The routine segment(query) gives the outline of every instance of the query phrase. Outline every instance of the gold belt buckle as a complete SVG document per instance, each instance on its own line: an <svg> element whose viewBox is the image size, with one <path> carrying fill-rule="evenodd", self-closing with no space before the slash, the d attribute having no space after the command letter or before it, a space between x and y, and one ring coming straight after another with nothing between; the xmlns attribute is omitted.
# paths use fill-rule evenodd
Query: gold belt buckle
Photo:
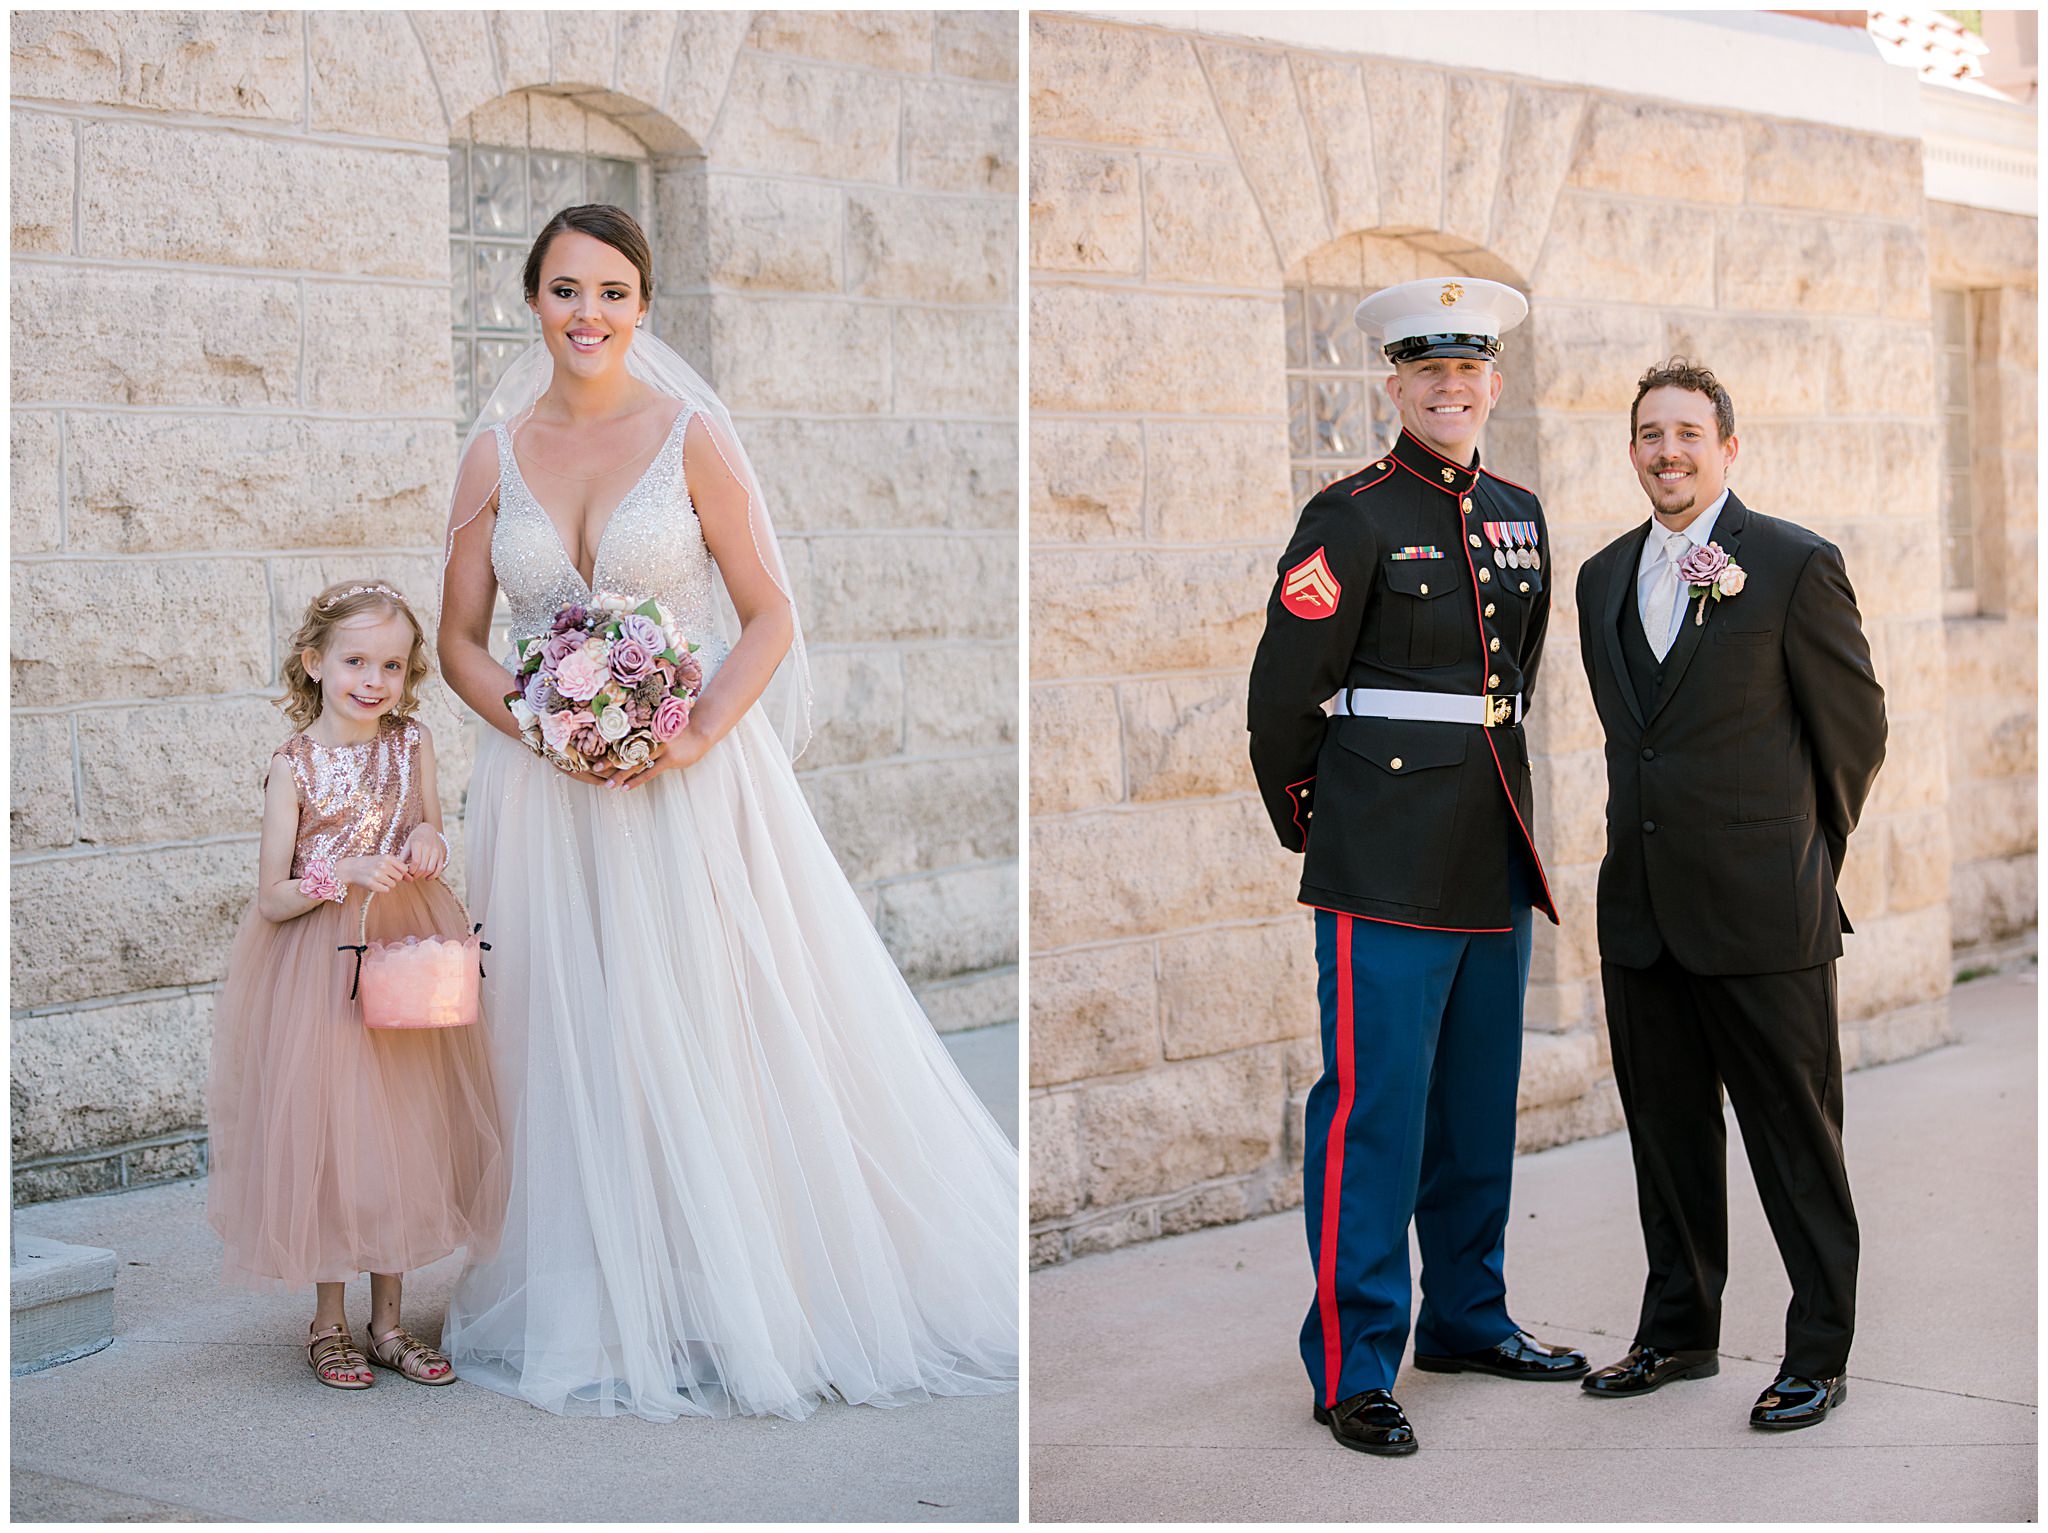
<svg viewBox="0 0 2048 1533"><path fill-rule="evenodd" d="M1506 725L1512 721L1513 707L1511 698L1487 695L1482 698L1482 726L1489 729Z"/></svg>

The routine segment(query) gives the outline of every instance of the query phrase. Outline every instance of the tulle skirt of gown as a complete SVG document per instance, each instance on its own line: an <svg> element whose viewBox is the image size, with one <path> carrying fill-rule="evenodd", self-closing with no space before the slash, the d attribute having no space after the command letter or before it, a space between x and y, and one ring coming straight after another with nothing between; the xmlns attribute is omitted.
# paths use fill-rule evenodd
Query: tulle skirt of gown
<svg viewBox="0 0 2048 1533"><path fill-rule="evenodd" d="M752 712L698 763L622 794L572 780L497 732L483 731L467 803L472 908L493 946L484 996L513 1172L500 1250L462 1275L442 1337L461 1377L563 1414L630 1412L649 1419L770 1413L799 1420L827 1398L882 1405L1015 1388L1018 1359L1018 1155L952 1063L837 866L768 727Z"/></svg>
<svg viewBox="0 0 2048 1533"><path fill-rule="evenodd" d="M404 1274L468 1246L472 1255L491 1247L507 1188L483 1022L462 1028L409 1031L368 1030L350 993L354 957L336 946L357 941L362 892L352 889L346 906L328 903L285 923L267 921L251 906L237 931L216 1009L208 1098L210 1134L209 1221L224 1241L227 1278L258 1287L348 1280L365 1271ZM436 880L403 883L370 905L369 937L466 933L461 907L445 885Z"/></svg>

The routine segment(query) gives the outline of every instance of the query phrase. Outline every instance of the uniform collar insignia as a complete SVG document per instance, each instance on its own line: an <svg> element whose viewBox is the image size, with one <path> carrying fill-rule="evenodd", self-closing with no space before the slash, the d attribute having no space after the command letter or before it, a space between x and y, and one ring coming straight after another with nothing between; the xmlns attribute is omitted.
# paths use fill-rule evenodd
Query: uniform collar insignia
<svg viewBox="0 0 2048 1533"><path fill-rule="evenodd" d="M1405 431L1400 434L1390 456L1416 476L1447 494L1462 496L1469 494L1479 475L1479 461L1477 455L1471 468L1454 463L1438 454Z"/></svg>

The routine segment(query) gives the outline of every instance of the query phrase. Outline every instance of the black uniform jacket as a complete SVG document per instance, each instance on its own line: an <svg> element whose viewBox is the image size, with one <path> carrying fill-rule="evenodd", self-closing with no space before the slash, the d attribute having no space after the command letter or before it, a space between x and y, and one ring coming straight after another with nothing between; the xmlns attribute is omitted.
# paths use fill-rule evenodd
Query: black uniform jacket
<svg viewBox="0 0 2048 1533"><path fill-rule="evenodd" d="M1653 669L1637 610L1637 574L1648 524L1609 544L1582 567L1577 584L1582 656L1606 736L1607 848L1598 879L1598 940L1603 959L1627 968L1649 967L1666 946L1682 968L1704 975L1772 973L1816 966L1839 956L1848 923L1835 891L1844 852L1885 752L1885 706L1839 549L1803 527L1752 511L1730 493L1711 536L1748 577L1739 593L1705 605L1694 594L1652 696L1639 695L1624 645L1643 644L1637 671Z"/></svg>
<svg viewBox="0 0 2048 1533"><path fill-rule="evenodd" d="M1249 680L1250 754L1260 792L1283 845L1305 854L1300 900L1316 907L1412 926L1453 930L1506 930L1510 925L1509 861L1525 853L1537 905L1555 922L1556 912L1534 847L1527 745L1521 726L1326 716L1322 705L1343 687L1513 698L1532 689L1550 606L1550 545L1535 495L1482 469L1449 462L1404 432L1389 455L1324 488L1305 506L1281 564ZM1519 537L1541 562L1506 568L1495 560L1495 541Z"/></svg>

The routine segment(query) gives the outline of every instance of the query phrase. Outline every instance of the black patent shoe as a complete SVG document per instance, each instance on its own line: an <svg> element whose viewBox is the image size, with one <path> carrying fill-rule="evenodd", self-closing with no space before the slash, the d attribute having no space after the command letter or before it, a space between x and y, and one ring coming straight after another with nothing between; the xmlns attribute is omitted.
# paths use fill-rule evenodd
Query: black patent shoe
<svg viewBox="0 0 2048 1533"><path fill-rule="evenodd" d="M1846 1376L1831 1378L1812 1378L1783 1374L1761 1394L1750 1414L1750 1425L1767 1430L1792 1430L1817 1424L1846 1399Z"/></svg>
<svg viewBox="0 0 2048 1533"><path fill-rule="evenodd" d="M1568 1380L1586 1375L1589 1365L1585 1355L1573 1349L1548 1346L1520 1329L1505 1340L1480 1351L1455 1356L1415 1355L1414 1365L1418 1370L1445 1373L1473 1371L1514 1379L1545 1380Z"/></svg>
<svg viewBox="0 0 2048 1533"><path fill-rule="evenodd" d="M1341 1400L1333 1409L1315 1405L1314 1418L1317 1423L1328 1426L1337 1443L1357 1451L1387 1456L1399 1456L1415 1453L1419 1445L1409 1421L1389 1390L1367 1391Z"/></svg>
<svg viewBox="0 0 2048 1533"><path fill-rule="evenodd" d="M1719 1373L1718 1354L1711 1350L1689 1350L1669 1351L1638 1345L1616 1363L1590 1373L1582 1380L1582 1388L1589 1393L1605 1397L1627 1397L1649 1393L1670 1382L1686 1379L1711 1377Z"/></svg>

